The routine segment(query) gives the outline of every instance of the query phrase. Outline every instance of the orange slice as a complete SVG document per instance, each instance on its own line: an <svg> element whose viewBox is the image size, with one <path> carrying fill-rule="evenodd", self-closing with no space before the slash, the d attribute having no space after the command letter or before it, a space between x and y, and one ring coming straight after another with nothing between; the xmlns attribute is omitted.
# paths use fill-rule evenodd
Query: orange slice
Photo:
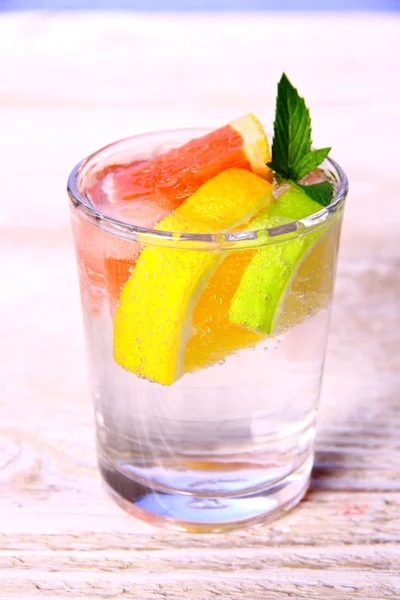
<svg viewBox="0 0 400 600"><path fill-rule="evenodd" d="M258 249L233 251L221 264L202 293L193 312L193 329L185 351L185 372L191 372L212 365L238 350L251 347L271 333L276 334L281 333L316 314L327 306L331 297L337 249L337 229L339 223L305 237ZM256 229L279 224L278 214L285 215L281 223L310 215L322 208L302 193L288 190L271 206L255 217L245 229ZM246 328L242 317L233 323L229 314L234 299L243 284L245 273L251 274L252 288L248 285L239 310L239 316L253 313L258 301L258 288L271 271L268 299L273 298L273 293L278 293L274 309L269 311L270 324L267 329L256 327ZM281 291L285 264L281 259L282 250L291 250L294 246L298 251L288 266L290 284L286 285L287 290ZM270 259L264 262L254 275L249 267L265 255ZM261 312L268 315L266 303Z"/></svg>
<svg viewBox="0 0 400 600"><path fill-rule="evenodd" d="M184 366L185 372L191 372L211 365L226 358L229 354L242 348L253 347L263 336L242 327L231 322L228 315L232 298L238 287L244 272L257 250L244 250L230 253L223 261L210 279L208 284L202 293L193 311L193 321L192 334L186 346L184 360Z"/></svg>

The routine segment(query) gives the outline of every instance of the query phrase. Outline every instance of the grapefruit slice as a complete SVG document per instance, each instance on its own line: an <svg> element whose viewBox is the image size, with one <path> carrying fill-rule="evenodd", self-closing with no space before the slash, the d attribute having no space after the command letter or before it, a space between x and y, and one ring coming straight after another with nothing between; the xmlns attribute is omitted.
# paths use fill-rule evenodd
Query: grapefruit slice
<svg viewBox="0 0 400 600"><path fill-rule="evenodd" d="M169 214L206 181L227 168L241 168L249 170L268 180L272 180L272 173L265 163L270 161L270 148L262 126L255 116L251 113L233 121L225 126L147 161L137 161L126 166L107 167L101 182L96 182L89 191L94 205L99 207L108 216L143 227L152 228ZM78 251L78 261L82 266L81 288L87 293L93 314L99 313L105 294L99 292L99 285L105 285L113 315L122 288L134 267L142 249L140 245L110 236L81 221L76 236Z"/></svg>
<svg viewBox="0 0 400 600"><path fill-rule="evenodd" d="M72 223L74 235L82 301L83 306L94 316L98 316L104 312L106 306L110 303L111 315L114 312L122 284L128 279L130 270L132 269L141 250L141 246L135 242L123 239L108 233L89 222L81 215L72 211ZM159 220L165 217L165 212L157 212L153 206L151 212L151 222L148 214L138 214L135 219L138 225L144 227L151 226L155 217ZM129 219L129 203L125 203L122 213L119 207L113 207L108 214L116 218Z"/></svg>
<svg viewBox="0 0 400 600"><path fill-rule="evenodd" d="M103 187L107 201L111 203L123 201L138 202L138 206L144 202L156 202L157 206L169 212L178 206L204 183L219 173L229 168L241 168L249 170L268 180L272 181L272 173L265 163L270 161L270 148L262 126L254 115L250 113L233 121L227 125L200 137L191 140L179 148L174 148L150 160L111 172L105 177Z"/></svg>
<svg viewBox="0 0 400 600"><path fill-rule="evenodd" d="M119 365L137 375L165 385L170 385L184 373L184 351L192 330L192 312L202 291L224 257L224 253L192 249L182 249L148 246L143 250L129 279L122 290L114 321L114 358ZM255 174L243 169L227 169L204 184L170 215L156 226L156 230L201 233L223 232L247 223L262 209L272 203L272 185Z"/></svg>
<svg viewBox="0 0 400 600"><path fill-rule="evenodd" d="M257 252L245 270L237 290L232 300L229 312L229 319L237 325L243 326L252 331L269 335L275 330L280 311L283 306L283 300L287 296L299 267L319 240L326 234L328 227L324 226L319 229L308 234L279 243L266 245ZM297 187L292 186L277 199L270 209L262 212L250 225L255 228L268 227L279 225L306 217L321 210L321 205L309 198L304 191Z"/></svg>

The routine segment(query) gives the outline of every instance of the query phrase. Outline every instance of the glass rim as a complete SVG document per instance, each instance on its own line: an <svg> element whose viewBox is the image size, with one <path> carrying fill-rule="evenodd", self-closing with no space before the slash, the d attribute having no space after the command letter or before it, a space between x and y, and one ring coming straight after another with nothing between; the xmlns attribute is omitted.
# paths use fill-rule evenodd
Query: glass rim
<svg viewBox="0 0 400 600"><path fill-rule="evenodd" d="M253 230L207 233L198 233L158 230L129 223L106 215L92 206L88 198L79 193L78 178L85 166L95 157L103 151L125 142L138 140L152 136L174 134L189 132L203 134L209 132L211 128L180 128L174 129L157 131L139 134L120 139L100 148L78 162L69 175L67 183L67 191L73 207L87 222L108 233L132 242L177 247L187 246L191 249L197 249L193 244L197 242L199 249L211 249L209 246L250 248L271 243L272 244L303 236L324 226L331 216L338 212L344 203L347 195L349 186L346 174L336 161L328 157L323 161L322 166L327 167L329 173L334 175L339 185L330 204L319 211L307 217L280 225Z"/></svg>

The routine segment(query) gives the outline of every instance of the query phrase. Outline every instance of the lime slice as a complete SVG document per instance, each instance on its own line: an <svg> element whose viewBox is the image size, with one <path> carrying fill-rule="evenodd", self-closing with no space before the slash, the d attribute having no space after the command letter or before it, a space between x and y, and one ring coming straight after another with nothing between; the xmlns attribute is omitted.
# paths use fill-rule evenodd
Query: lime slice
<svg viewBox="0 0 400 600"><path fill-rule="evenodd" d="M260 249L249 263L243 275L238 288L232 300L229 312L229 317L231 321L252 331L270 335L275 329L284 299L290 289L298 269L316 244L327 232L328 227L324 226L314 232L276 244L269 244ZM262 212L250 225L254 229L279 225L304 218L321 210L321 205L309 198L304 191L299 188L292 186L279 197L270 208Z"/></svg>
<svg viewBox="0 0 400 600"><path fill-rule="evenodd" d="M122 290L114 321L114 358L119 365L140 376L162 384L170 385L184 373L184 351L192 329L192 311L202 291L224 257L224 252L146 246L140 256L130 278ZM226 231L247 223L261 210L272 203L272 189L271 184L255 174L243 169L228 169L204 184L179 207L156 226L156 230L201 233L209 233Z"/></svg>

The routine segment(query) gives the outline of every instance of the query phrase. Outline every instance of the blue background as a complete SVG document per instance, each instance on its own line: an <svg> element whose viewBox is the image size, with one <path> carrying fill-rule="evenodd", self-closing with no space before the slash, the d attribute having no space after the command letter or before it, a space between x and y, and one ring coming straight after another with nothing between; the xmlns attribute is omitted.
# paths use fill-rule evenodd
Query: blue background
<svg viewBox="0 0 400 600"><path fill-rule="evenodd" d="M126 9L150 11L160 11L179 10L183 11L198 10L323 10L372 10L391 11L400 10L400 0L0 0L0 11L25 10L32 10L43 9L47 10L100 9Z"/></svg>

